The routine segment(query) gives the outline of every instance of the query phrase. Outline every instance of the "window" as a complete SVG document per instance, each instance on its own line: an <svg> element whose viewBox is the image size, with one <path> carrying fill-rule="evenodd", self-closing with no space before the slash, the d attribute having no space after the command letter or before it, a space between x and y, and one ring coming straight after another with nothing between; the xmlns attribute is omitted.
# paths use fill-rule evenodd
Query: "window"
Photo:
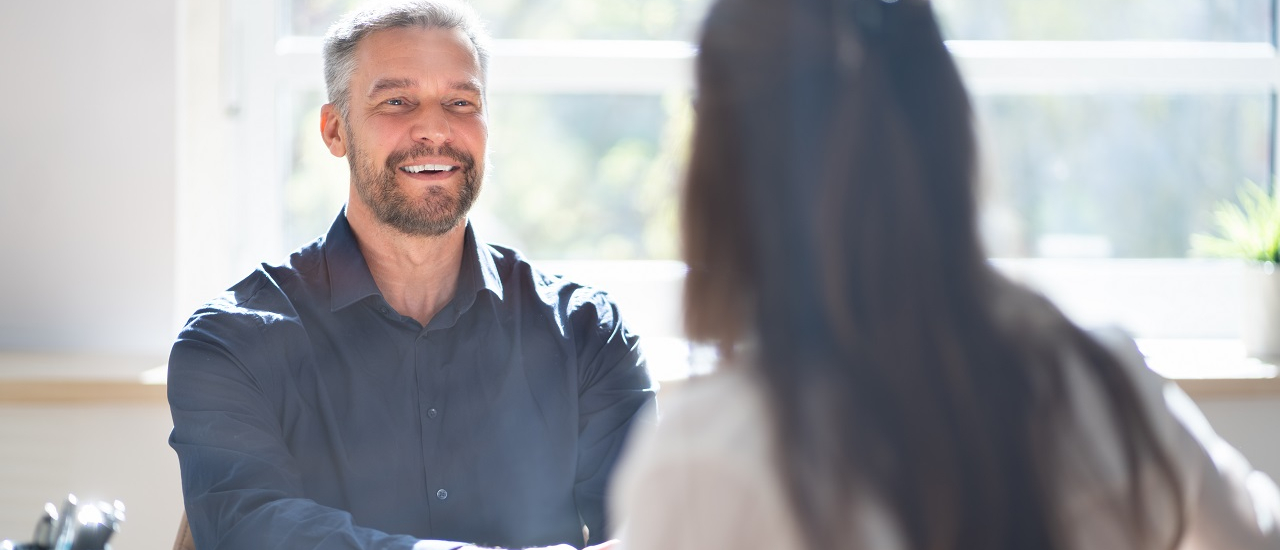
<svg viewBox="0 0 1280 550"><path fill-rule="evenodd" d="M1260 0L1074 1L934 0L950 42L974 97L983 154L982 231L989 250L1000 268L1043 290L1077 320L1087 324L1117 323L1147 338L1234 338L1239 334L1240 272L1236 262L1189 258L1190 235L1211 230L1209 215L1216 201L1235 198L1235 188L1246 179L1271 182L1275 175L1277 58L1273 43L1276 25L1276 2Z"/></svg>
<svg viewBox="0 0 1280 550"><path fill-rule="evenodd" d="M1102 93L1074 93L986 94L975 97L982 145L985 149L984 229L989 252L996 257L1178 258L1187 257L1191 233L1212 231L1210 213L1215 202L1234 197L1237 185L1244 180L1265 181L1269 169L1272 101L1267 93L1174 93L1118 91Z"/></svg>
<svg viewBox="0 0 1280 550"><path fill-rule="evenodd" d="M974 99L983 156L982 231L996 266L1046 291L1082 323L1118 322L1146 337L1236 337L1237 274L1233 263L1188 258L1188 236L1209 230L1207 212L1245 179L1270 182L1275 175L1276 91L1280 83L1275 0L933 0ZM669 338L671 356L683 354L678 324L680 263L676 260L676 190L691 121L693 38L710 0L638 0L634 2L474 0L496 38L490 85L492 167L475 214L478 230L493 241L513 244L535 259L616 293L626 315L653 341ZM318 137L318 108L323 99L319 37L329 23L359 0L230 0L223 24L226 102L234 122L230 192L252 197L245 226L226 236L242 259L276 258L323 231L346 198L346 160L330 157Z"/></svg>
<svg viewBox="0 0 1280 550"><path fill-rule="evenodd" d="M1007 257L1186 258L1191 233L1210 231L1207 213L1217 201L1234 197L1234 190L1243 180L1269 180L1274 146L1274 2L1258 0L1195 0L1102 2L1093 0L1022 2L1009 0L934 0L953 51L963 61L975 99L985 157L985 232L991 254Z"/></svg>

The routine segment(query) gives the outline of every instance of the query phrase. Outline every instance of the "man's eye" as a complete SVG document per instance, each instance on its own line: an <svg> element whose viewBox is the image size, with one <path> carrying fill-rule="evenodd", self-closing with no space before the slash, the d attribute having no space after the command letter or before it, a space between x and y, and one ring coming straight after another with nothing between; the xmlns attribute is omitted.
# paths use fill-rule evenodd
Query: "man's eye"
<svg viewBox="0 0 1280 550"><path fill-rule="evenodd" d="M400 106L405 105L405 101L402 99L391 99L386 102L389 105L396 106Z"/></svg>
<svg viewBox="0 0 1280 550"><path fill-rule="evenodd" d="M464 100L455 100L450 103L454 106L463 107L472 105L470 101Z"/></svg>

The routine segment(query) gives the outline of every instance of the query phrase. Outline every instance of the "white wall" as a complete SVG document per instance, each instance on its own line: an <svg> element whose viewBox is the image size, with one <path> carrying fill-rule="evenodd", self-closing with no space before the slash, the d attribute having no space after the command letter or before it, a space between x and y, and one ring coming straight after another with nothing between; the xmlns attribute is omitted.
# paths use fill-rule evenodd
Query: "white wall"
<svg viewBox="0 0 1280 550"><path fill-rule="evenodd" d="M1209 422L1222 437L1240 450L1255 467L1280 482L1280 437L1276 436L1276 419L1280 417L1280 397L1259 397L1250 399L1205 398L1197 401Z"/></svg>
<svg viewBox="0 0 1280 550"><path fill-rule="evenodd" d="M73 0L54 4L26 0L4 2L0 9L0 66L4 66L0 102L4 109L0 131L0 268L0 350L85 351L151 353L167 349L175 329L172 313L174 289L174 202L176 118L176 5L174 0Z"/></svg>
<svg viewBox="0 0 1280 550"><path fill-rule="evenodd" d="M0 199L0 357L29 352L109 359L122 356L164 357L179 326L174 316L178 77L178 4L176 0L70 0L54 3L31 0L3 0L0 13ZM0 405L0 538L27 541L44 501L60 502L68 491L86 498L121 499L129 510L117 549L169 548L181 512L176 458L165 442L170 428L167 405L156 402L143 405Z"/></svg>

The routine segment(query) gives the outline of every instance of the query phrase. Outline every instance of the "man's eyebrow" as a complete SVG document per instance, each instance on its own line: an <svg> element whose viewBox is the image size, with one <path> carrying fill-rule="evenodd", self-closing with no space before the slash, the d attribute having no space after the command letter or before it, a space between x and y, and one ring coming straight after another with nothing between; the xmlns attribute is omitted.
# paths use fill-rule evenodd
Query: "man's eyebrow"
<svg viewBox="0 0 1280 550"><path fill-rule="evenodd" d="M397 90L418 87L418 81L411 78L386 78L376 80L370 88L368 96L372 97L389 90ZM457 91L463 91L478 94L483 94L482 86L478 80L472 79L471 80L459 81L450 85L450 88Z"/></svg>
<svg viewBox="0 0 1280 550"><path fill-rule="evenodd" d="M371 97L388 90L393 90L417 87L417 80L406 78L391 78L389 79L380 79L375 81L371 87L368 95Z"/></svg>
<svg viewBox="0 0 1280 550"><path fill-rule="evenodd" d="M482 87L479 81L473 79L471 80L461 81L453 83L450 87L452 90L471 92L479 95L483 93Z"/></svg>

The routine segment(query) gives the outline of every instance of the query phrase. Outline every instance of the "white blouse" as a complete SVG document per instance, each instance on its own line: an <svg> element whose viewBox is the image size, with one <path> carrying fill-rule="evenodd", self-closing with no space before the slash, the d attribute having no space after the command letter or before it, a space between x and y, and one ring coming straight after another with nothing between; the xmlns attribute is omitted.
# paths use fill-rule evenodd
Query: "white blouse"
<svg viewBox="0 0 1280 550"><path fill-rule="evenodd" d="M768 409L756 380L747 370L729 368L688 382L663 399L660 425L640 428L621 461L611 493L611 509L626 550L734 549L759 548L782 550L805 547L780 478ZM1270 477L1253 469L1243 456L1214 432L1200 411L1181 389L1148 369L1132 340L1116 330L1094 335L1118 355L1131 372L1160 442L1169 450L1184 492L1185 533L1176 549L1280 549L1280 494ZM1094 550L1133 549L1114 503L1126 488L1121 449L1101 390L1077 361L1068 363L1068 381L1075 419L1085 437L1073 437L1064 448L1063 464L1093 463L1088 480L1064 471L1061 485L1073 548ZM850 511L847 548L891 550L904 548L893 517L870 495ZM1172 536L1172 516L1155 510L1171 501L1153 494L1151 516L1164 540Z"/></svg>

